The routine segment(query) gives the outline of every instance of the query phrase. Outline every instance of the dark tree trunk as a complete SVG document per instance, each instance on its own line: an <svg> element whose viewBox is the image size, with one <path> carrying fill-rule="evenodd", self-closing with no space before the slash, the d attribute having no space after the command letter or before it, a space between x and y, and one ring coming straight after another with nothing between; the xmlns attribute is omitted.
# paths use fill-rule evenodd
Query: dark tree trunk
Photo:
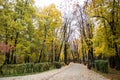
<svg viewBox="0 0 120 80"><path fill-rule="evenodd" d="M42 48L40 52L39 58L38 62L41 62L42 56L43 54L44 44L43 42Z"/></svg>
<svg viewBox="0 0 120 80"><path fill-rule="evenodd" d="M55 49L54 47L55 55L55 61L58 61L57 51L57 47L55 43Z"/></svg>
<svg viewBox="0 0 120 80"><path fill-rule="evenodd" d="M64 42L63 40L60 46L59 52L56 60L59 61L60 59L60 55L62 50L63 42Z"/></svg>
<svg viewBox="0 0 120 80"><path fill-rule="evenodd" d="M29 64L30 60L30 56L27 56L27 61Z"/></svg>
<svg viewBox="0 0 120 80"><path fill-rule="evenodd" d="M47 28L45 24L44 28L45 27L44 31L45 31L43 42L42 47L40 53L38 62L42 62L41 61L42 58L45 45L47 34Z"/></svg>
<svg viewBox="0 0 120 80"><path fill-rule="evenodd" d="M16 56L15 51L17 50L13 49L12 52L11 56L10 63L16 64ZM19 33L20 32L16 32L16 35L14 43L14 47L16 47L18 41Z"/></svg>
<svg viewBox="0 0 120 80"><path fill-rule="evenodd" d="M14 60L13 58L14 62L13 64L16 64L16 53L14 56Z"/></svg>
<svg viewBox="0 0 120 80"><path fill-rule="evenodd" d="M82 55L83 53L83 64L86 64L85 60L85 56L83 52Z"/></svg>
<svg viewBox="0 0 120 80"><path fill-rule="evenodd" d="M8 52L6 52L5 57L5 64L10 64L10 53Z"/></svg>
<svg viewBox="0 0 120 80"><path fill-rule="evenodd" d="M120 70L120 56L117 56L116 59L116 68L115 66L116 70Z"/></svg>
<svg viewBox="0 0 120 80"><path fill-rule="evenodd" d="M54 44L52 39L51 44L51 50L49 55L48 62L49 62L53 63L54 59Z"/></svg>
<svg viewBox="0 0 120 80"><path fill-rule="evenodd" d="M10 47L6 45L8 45L8 30L6 28L6 34L5 38L6 38L5 42L6 48L5 46L6 50L5 55L5 59L4 63L7 64L11 63L10 62L10 50L8 50L9 48Z"/></svg>
<svg viewBox="0 0 120 80"><path fill-rule="evenodd" d="M88 63L87 68L90 69L91 69L91 54L89 49L88 52Z"/></svg>
<svg viewBox="0 0 120 80"><path fill-rule="evenodd" d="M14 54L13 56L14 52L14 49L11 53L10 64L12 64L14 59Z"/></svg>
<svg viewBox="0 0 120 80"><path fill-rule="evenodd" d="M67 43L65 41L65 43L64 46L65 44L64 49L64 63L67 64Z"/></svg>
<svg viewBox="0 0 120 80"><path fill-rule="evenodd" d="M88 52L88 69L91 69L91 67L94 67L94 57L93 52L93 48L91 47Z"/></svg>
<svg viewBox="0 0 120 80"><path fill-rule="evenodd" d="M85 64L85 58L83 45L83 39L81 38L82 50L83 60L83 64Z"/></svg>
<svg viewBox="0 0 120 80"><path fill-rule="evenodd" d="M109 59L109 63L111 68L115 68L115 57L113 56L112 55Z"/></svg>
<svg viewBox="0 0 120 80"><path fill-rule="evenodd" d="M24 59L25 63L29 63L30 62L30 58L27 54Z"/></svg>
<svg viewBox="0 0 120 80"><path fill-rule="evenodd" d="M115 9L116 2L117 1L113 0L113 4L112 13L112 18L110 19L112 19L110 23L109 23L111 28L112 34L112 35L116 37L117 35L116 36L116 31L115 18L116 17L115 14L116 14ZM115 42L115 38L113 38L113 46L116 52L114 59L115 57L114 61L115 59L114 63L115 61L115 68L119 70L120 70L120 65L119 62L120 64L119 59L118 51L119 53L117 43Z"/></svg>

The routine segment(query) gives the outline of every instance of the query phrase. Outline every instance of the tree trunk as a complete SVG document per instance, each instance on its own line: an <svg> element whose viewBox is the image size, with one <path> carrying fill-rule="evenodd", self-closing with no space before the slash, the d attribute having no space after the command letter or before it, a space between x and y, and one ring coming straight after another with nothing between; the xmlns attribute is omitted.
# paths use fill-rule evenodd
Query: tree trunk
<svg viewBox="0 0 120 80"><path fill-rule="evenodd" d="M10 53L9 46L7 46L8 44L8 31L6 27L6 31L5 42L6 47L4 48L6 48L5 57L5 64L9 64L10 63L9 59L10 61Z"/></svg>
<svg viewBox="0 0 120 80"><path fill-rule="evenodd" d="M12 52L10 62L11 63L17 64L16 63L16 55L15 50L16 52L15 48L12 50ZM20 32L16 32L16 35L14 43L14 47L17 47L16 46L18 41L19 33Z"/></svg>
<svg viewBox="0 0 120 80"><path fill-rule="evenodd" d="M60 46L59 52L57 57L57 61L61 60L60 59L60 55L62 51L63 43L64 42L63 40Z"/></svg>
<svg viewBox="0 0 120 80"><path fill-rule="evenodd" d="M94 56L93 51L93 47L91 47L91 63L92 67L96 67L94 65Z"/></svg>
<svg viewBox="0 0 120 80"><path fill-rule="evenodd" d="M67 42L65 42L64 47L64 63L67 64Z"/></svg>
<svg viewBox="0 0 120 80"><path fill-rule="evenodd" d="M42 47L40 53L38 62L42 62L41 61L42 58L45 45L47 34L47 28L45 24L44 28L45 27L44 31L45 31L43 42Z"/></svg>
<svg viewBox="0 0 120 80"><path fill-rule="evenodd" d="M10 54L11 53L7 52L5 54L5 64L10 64Z"/></svg>
<svg viewBox="0 0 120 80"><path fill-rule="evenodd" d="M115 57L113 56L112 55L109 59L109 63L111 68L115 68Z"/></svg>
<svg viewBox="0 0 120 80"><path fill-rule="evenodd" d="M74 51L71 50L72 55L73 59L74 64L75 62Z"/></svg>
<svg viewBox="0 0 120 80"><path fill-rule="evenodd" d="M115 7L116 3L115 5L116 1L114 0L113 0L113 4L112 15L112 19L111 17L112 21L110 22L111 32L112 30L112 35L116 37L117 36L116 33L115 18L115 13L116 15L115 11ZM118 51L118 47L116 41L115 43L115 38L113 38L113 46L116 52L115 57L114 61L115 59L114 63L115 61L115 68L120 70L119 58Z"/></svg>

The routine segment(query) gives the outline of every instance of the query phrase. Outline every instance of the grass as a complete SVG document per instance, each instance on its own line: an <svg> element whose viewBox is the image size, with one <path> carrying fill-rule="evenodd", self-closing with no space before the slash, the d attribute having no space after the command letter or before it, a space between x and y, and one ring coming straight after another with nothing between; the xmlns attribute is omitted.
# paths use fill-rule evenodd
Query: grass
<svg viewBox="0 0 120 80"><path fill-rule="evenodd" d="M93 70L107 78L111 80L120 80L120 71L113 69L109 68L109 69L108 73L104 73L97 71L93 69Z"/></svg>

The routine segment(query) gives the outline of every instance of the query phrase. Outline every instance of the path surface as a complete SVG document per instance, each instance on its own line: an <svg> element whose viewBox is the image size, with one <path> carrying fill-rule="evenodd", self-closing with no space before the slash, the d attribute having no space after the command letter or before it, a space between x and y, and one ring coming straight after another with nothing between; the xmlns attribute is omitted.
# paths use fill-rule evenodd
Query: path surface
<svg viewBox="0 0 120 80"><path fill-rule="evenodd" d="M63 67L64 68L49 71L38 74L23 76L14 77L0 78L0 80L110 80L106 78L93 71L87 69L86 66L85 66L81 64L72 63L67 66Z"/></svg>

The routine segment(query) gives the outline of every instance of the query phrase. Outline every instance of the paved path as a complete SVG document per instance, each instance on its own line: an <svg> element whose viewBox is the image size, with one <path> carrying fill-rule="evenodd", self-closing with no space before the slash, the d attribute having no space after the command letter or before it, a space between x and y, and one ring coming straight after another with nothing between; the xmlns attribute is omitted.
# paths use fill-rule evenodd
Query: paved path
<svg viewBox="0 0 120 80"><path fill-rule="evenodd" d="M53 70L45 72L38 74L23 76L14 77L0 78L0 80L110 80L108 79L107 79L104 77L93 71L87 69L86 66L85 66L81 64L71 63L71 64L60 69Z"/></svg>

